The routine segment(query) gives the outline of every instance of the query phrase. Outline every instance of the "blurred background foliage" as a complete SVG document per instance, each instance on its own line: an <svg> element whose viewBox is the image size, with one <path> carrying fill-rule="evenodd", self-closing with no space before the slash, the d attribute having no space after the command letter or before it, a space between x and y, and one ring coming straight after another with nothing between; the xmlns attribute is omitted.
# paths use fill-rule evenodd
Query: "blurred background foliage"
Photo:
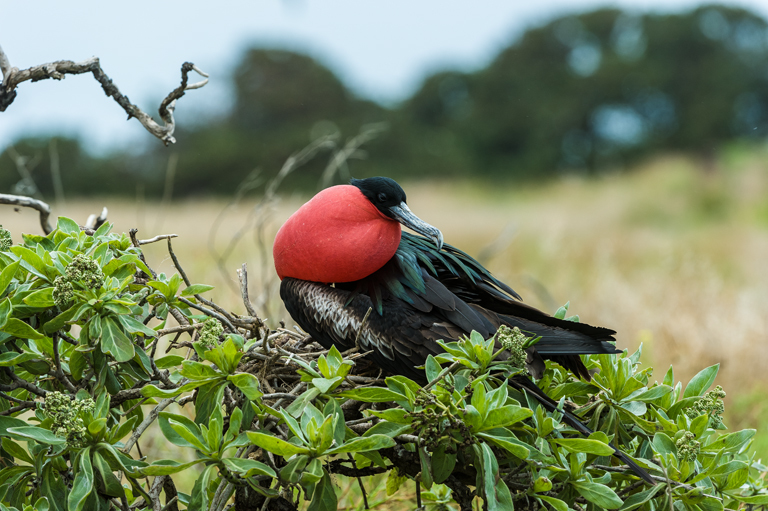
<svg viewBox="0 0 768 511"><path fill-rule="evenodd" d="M144 154L116 153L94 158L79 140L57 138L55 154L67 195L161 195L170 153L178 155L174 197L231 193L257 167L264 178L276 174L287 157L316 137L335 134L343 142L371 123L386 123L387 129L366 146L367 157L355 165L354 176L388 175L394 178L446 177L538 181L572 173L593 174L625 169L639 159L661 151L684 151L699 159L702 171L712 170L715 153L722 144L735 140L763 140L768 131L768 24L762 17L740 8L710 4L682 14L626 12L608 9L561 17L528 31L501 52L483 69L470 73L446 70L430 75L410 98L390 108L353 95L339 77L317 60L286 50L248 48L230 75L234 96L232 106L191 123L180 123L176 145L168 149L155 143ZM0 156L0 191L53 196L51 138L27 138L17 141ZM317 160L286 186L313 189L325 165ZM29 174L17 169L22 162Z"/></svg>

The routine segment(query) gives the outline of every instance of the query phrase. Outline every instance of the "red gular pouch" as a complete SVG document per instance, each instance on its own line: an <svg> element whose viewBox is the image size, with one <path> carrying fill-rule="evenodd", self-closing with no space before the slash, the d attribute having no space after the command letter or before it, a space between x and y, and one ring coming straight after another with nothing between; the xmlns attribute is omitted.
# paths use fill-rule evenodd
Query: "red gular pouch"
<svg viewBox="0 0 768 511"><path fill-rule="evenodd" d="M368 276L380 268L395 255L401 236L401 228L399 223L381 213L357 187L350 185L339 185L322 190L291 216L277 233L273 248L273 256L277 273L281 280L287 277L323 283L352 282Z"/></svg>

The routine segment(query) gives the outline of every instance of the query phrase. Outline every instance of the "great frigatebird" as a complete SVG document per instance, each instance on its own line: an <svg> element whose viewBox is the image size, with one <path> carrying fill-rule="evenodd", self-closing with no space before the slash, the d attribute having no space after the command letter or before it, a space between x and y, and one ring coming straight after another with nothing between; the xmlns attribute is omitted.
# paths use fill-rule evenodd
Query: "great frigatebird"
<svg viewBox="0 0 768 511"><path fill-rule="evenodd" d="M386 371L424 382L425 373L415 367L423 365L430 354L437 355L443 351L437 340L455 341L475 330L488 339L501 325L516 326L529 335L542 337L535 346L528 349L527 370L533 376L540 379L544 366L543 359L553 360L589 382L590 376L579 355L621 353L613 346L615 330L557 319L523 303L519 295L467 254L443 241L442 232L414 216L406 204L406 193L393 179L374 177L328 188L320 192L290 217L277 233L273 250L275 266L281 281L280 294L290 315L315 340L328 349L334 344L343 350L354 347L357 340L373 363ZM558 406L525 375L510 378L511 384L532 394L551 412ZM652 485L654 480L623 452L614 454ZM561 409L565 422L584 434L592 433L577 417ZM401 224L420 234L416 235L401 231ZM367 311L372 308L374 312L364 321Z"/></svg>

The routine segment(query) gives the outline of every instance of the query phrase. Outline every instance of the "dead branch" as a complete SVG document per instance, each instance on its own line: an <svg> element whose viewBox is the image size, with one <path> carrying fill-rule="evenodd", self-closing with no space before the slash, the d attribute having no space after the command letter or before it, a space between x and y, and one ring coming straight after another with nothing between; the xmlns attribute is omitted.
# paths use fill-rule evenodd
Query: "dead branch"
<svg viewBox="0 0 768 511"><path fill-rule="evenodd" d="M15 205L15 206L28 207L37 210L40 214L40 224L43 231L47 236L53 230L49 222L49 217L51 212L50 207L47 203L29 197L6 194L0 194L0 204Z"/></svg>
<svg viewBox="0 0 768 511"><path fill-rule="evenodd" d="M35 66L22 70L11 66L10 61L0 46L0 69L3 75L2 88L0 88L0 112L4 112L17 96L16 88L20 83L30 80L34 82L46 79L62 80L67 74L82 74L90 72L101 85L106 95L113 98L125 111L129 118L135 118L153 135L167 145L175 142L173 135L175 129L174 112L176 100L182 97L186 91L203 87L208 81L208 75L190 62L185 62L181 67L181 85L166 96L159 108L159 115L164 125L158 124L151 116L145 113L120 92L118 88L102 69L98 58L94 57L80 62L62 60ZM187 83L189 71L194 71L206 79L192 84Z"/></svg>
<svg viewBox="0 0 768 511"><path fill-rule="evenodd" d="M158 235L152 238L144 240L138 240L138 244L140 245L144 245L156 242L165 239L169 239L174 238L179 236L176 234L165 234L163 235Z"/></svg>
<svg viewBox="0 0 768 511"><path fill-rule="evenodd" d="M107 219L108 211L106 207L104 207L99 215L91 214L86 221L84 225L85 229L97 229L106 222Z"/></svg>

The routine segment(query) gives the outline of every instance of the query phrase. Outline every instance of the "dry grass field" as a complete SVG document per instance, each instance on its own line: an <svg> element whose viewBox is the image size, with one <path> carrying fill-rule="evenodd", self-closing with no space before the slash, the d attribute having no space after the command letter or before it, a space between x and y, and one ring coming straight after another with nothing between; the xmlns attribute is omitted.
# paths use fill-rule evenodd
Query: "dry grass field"
<svg viewBox="0 0 768 511"><path fill-rule="evenodd" d="M594 178L567 177L546 185L528 186L427 182L403 183L411 209L424 220L442 229L446 240L477 257L500 278L514 287L531 304L551 312L567 301L582 321L617 329L619 346L633 350L643 342L643 362L654 366L660 379L670 364L674 364L676 379L685 382L701 368L720 362L718 381L728 393L726 408L728 427L757 427L759 451L768 455L768 407L762 403L768 392L768 180L768 149L736 147L724 152L705 172L694 158L671 156L656 158L631 172ZM307 198L285 197L270 210L260 245L254 225L265 213L254 216L255 197L230 206L220 199L187 200L165 205L108 198L71 201L54 208L54 214L68 216L80 222L106 204L117 231L138 227L140 239L164 233L179 234L173 245L192 281L215 285L212 299L238 312L243 310L237 290L236 267L248 263L252 297L272 324L289 319L276 300L276 279L270 261L272 239L279 224ZM41 232L34 211L0 208L0 224L11 230L17 242L21 232ZM164 242L146 246L147 259L157 271L174 271ZM212 249L227 253L219 265Z"/></svg>

